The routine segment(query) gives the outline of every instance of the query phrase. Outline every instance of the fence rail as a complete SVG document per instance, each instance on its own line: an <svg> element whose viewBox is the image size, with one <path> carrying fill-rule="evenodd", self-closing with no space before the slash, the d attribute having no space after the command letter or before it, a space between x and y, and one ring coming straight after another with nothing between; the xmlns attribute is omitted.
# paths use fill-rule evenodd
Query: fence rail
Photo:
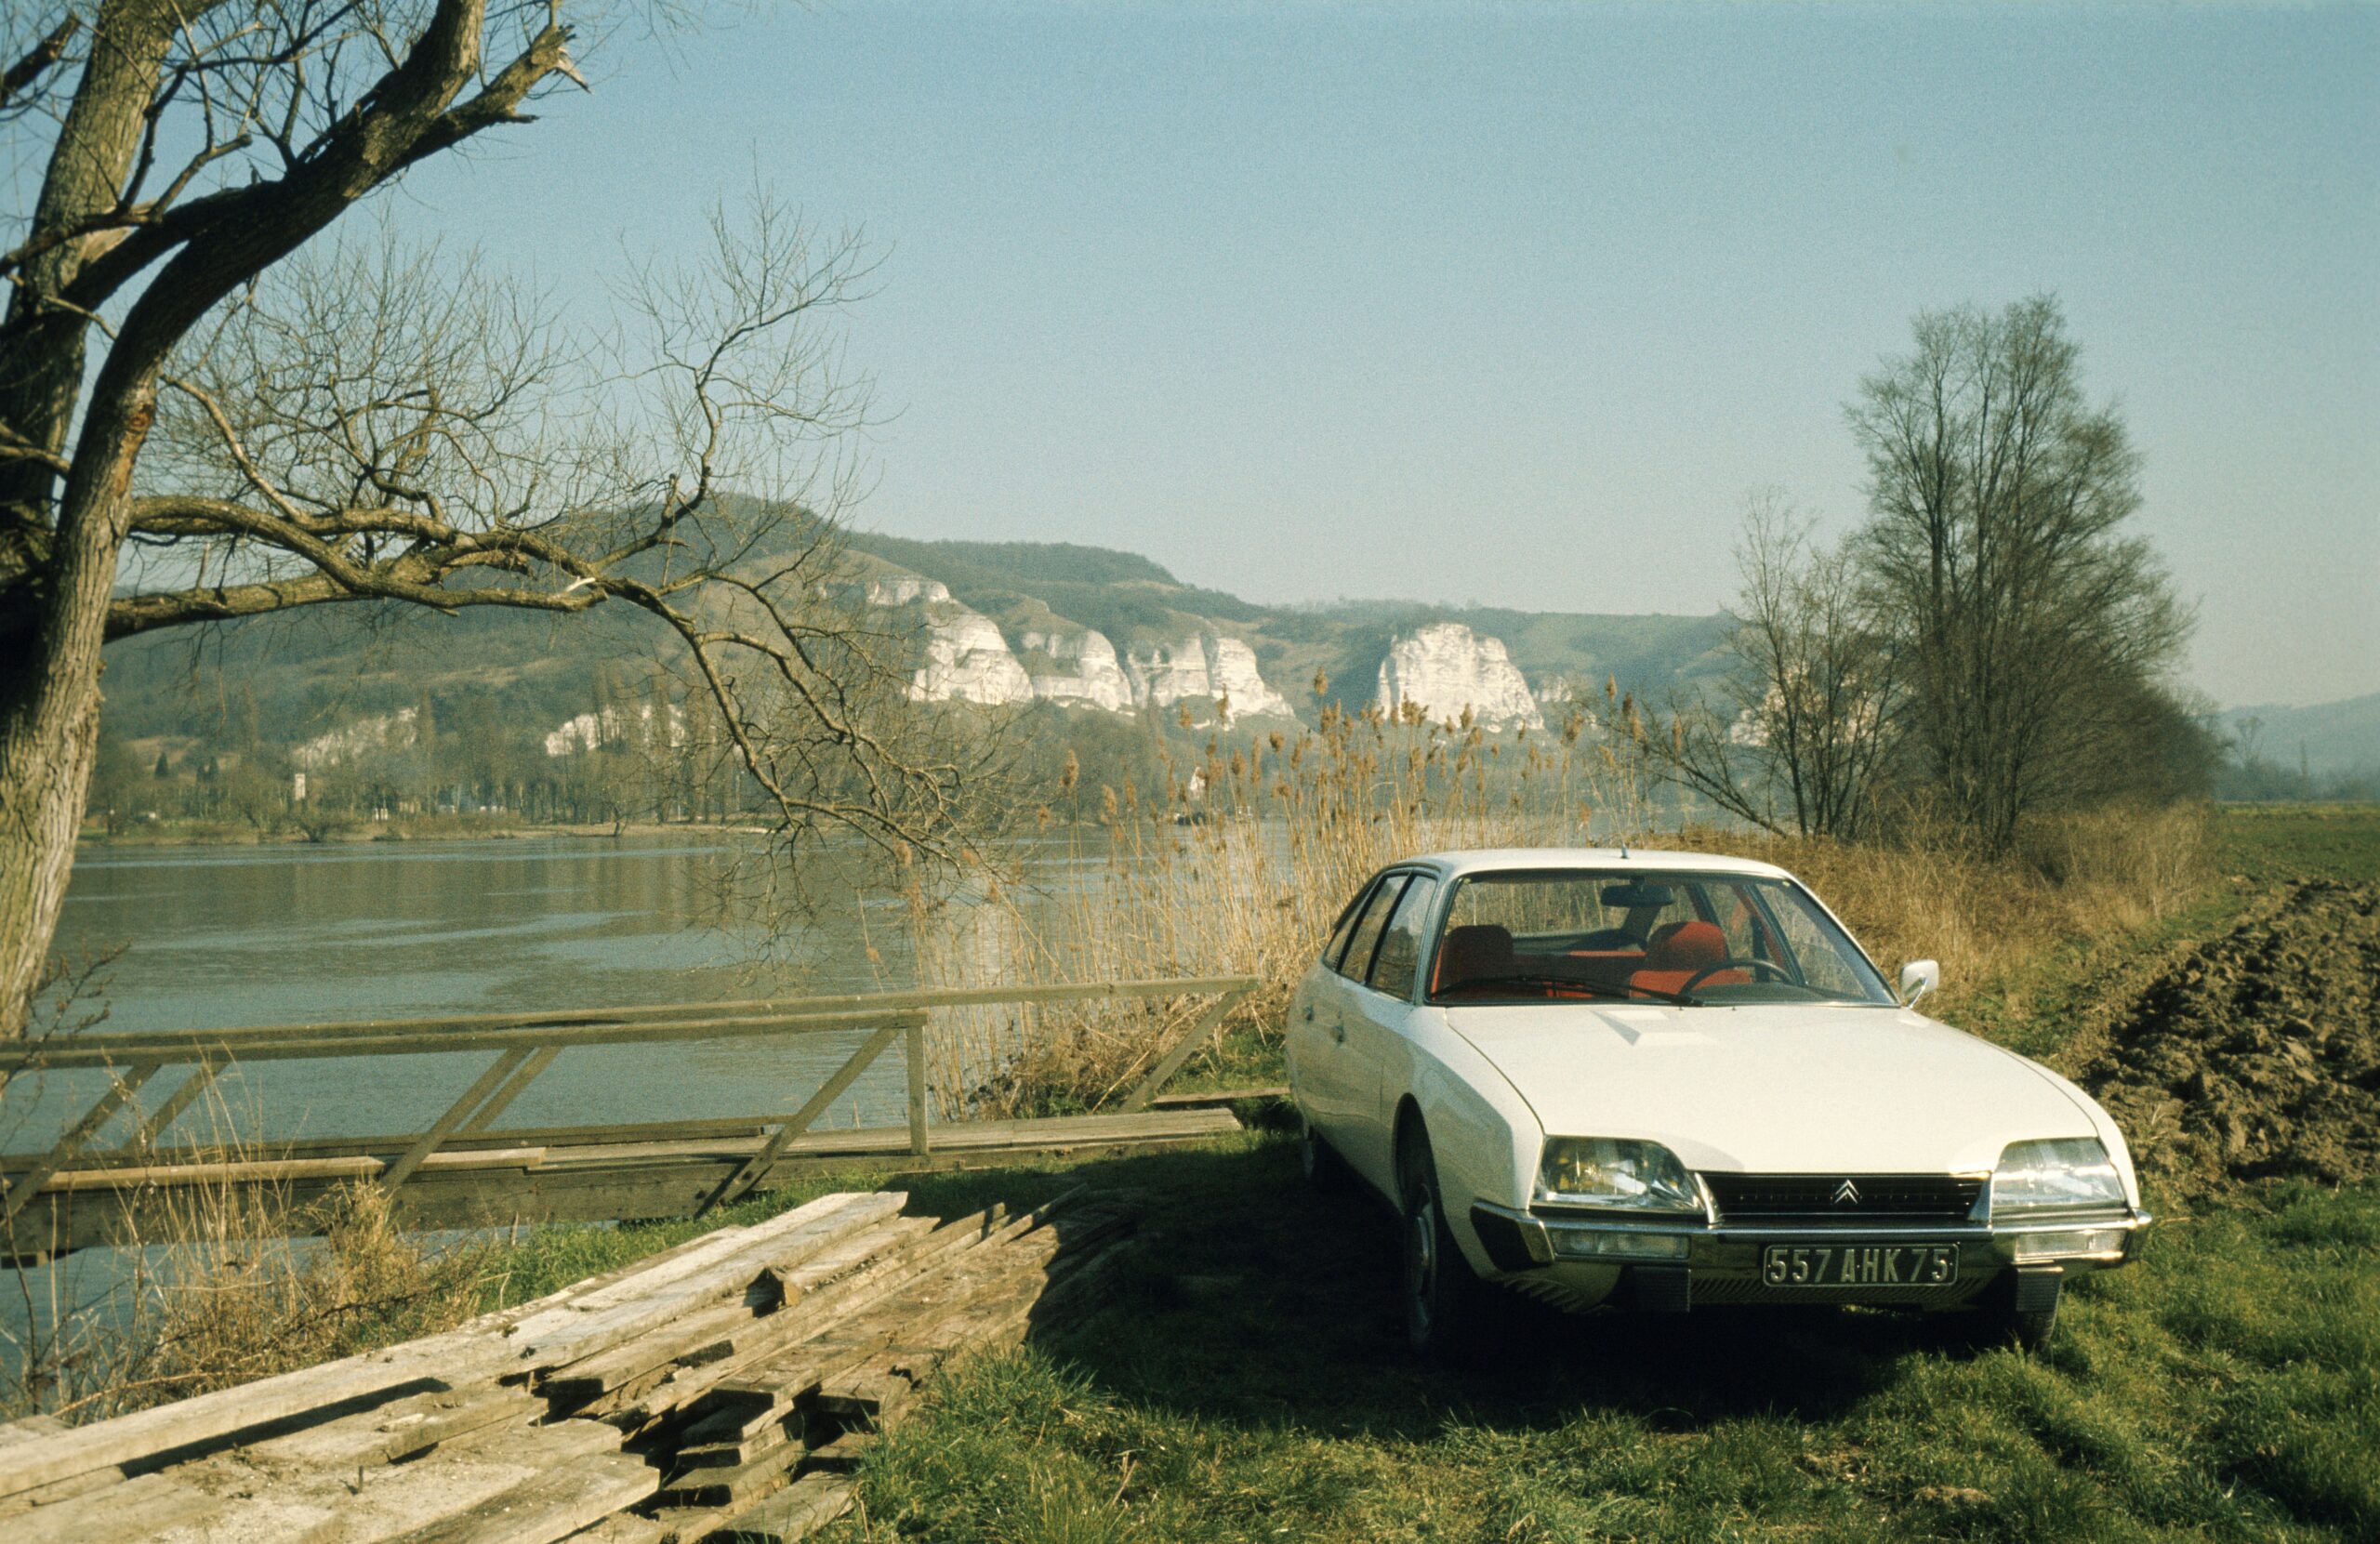
<svg viewBox="0 0 2380 1544"><path fill-rule="evenodd" d="M932 1009L1144 998L1211 997L1205 1009L1165 1042L1148 1047L1147 1072L1108 1109L1044 1122L943 1122L942 1151L975 1156L1057 1147L1176 1141L1236 1125L1225 1111L1151 1112L1150 1102L1259 983L1251 976L1222 976L807 996L796 998L65 1037L0 1052L0 1076L39 1071L107 1070L110 1082L46 1151L1 1154L0 1247L21 1260L142 1234L136 1212L165 1192L200 1183L290 1186L294 1196L357 1181L380 1184L419 1225L700 1214L763 1187L789 1164L874 1155L931 1161L938 1152L926 1080L926 1032ZM791 1114L536 1128L498 1128L496 1120L570 1048L813 1036L866 1033L858 1048ZM386 1137L316 1139L271 1144L273 1157L224 1146L160 1146L159 1139L236 1063L491 1051L496 1055L426 1129ZM813 1125L898 1040L904 1043L906 1128L814 1134ZM145 1113L139 1098L169 1067L190 1069L164 1102ZM128 1110L135 1123L127 1141L101 1150L89 1144Z"/></svg>

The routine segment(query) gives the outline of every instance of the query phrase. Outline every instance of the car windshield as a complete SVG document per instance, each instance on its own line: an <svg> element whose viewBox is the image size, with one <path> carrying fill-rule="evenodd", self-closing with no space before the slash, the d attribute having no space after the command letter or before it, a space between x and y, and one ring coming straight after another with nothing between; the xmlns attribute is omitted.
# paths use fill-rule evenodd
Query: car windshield
<svg viewBox="0 0 2380 1544"><path fill-rule="evenodd" d="M1871 964L1809 894L1791 880L1725 872L1631 870L1494 872L1461 878L1451 893L1430 972L1430 999L1435 1002L1623 1000L1712 1005L1814 1002L1891 1003L1894 999Z"/></svg>

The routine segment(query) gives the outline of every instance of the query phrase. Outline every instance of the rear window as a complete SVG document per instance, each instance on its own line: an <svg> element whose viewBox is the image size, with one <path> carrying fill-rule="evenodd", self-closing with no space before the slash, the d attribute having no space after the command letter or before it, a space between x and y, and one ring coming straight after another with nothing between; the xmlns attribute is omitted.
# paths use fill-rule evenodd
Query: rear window
<svg viewBox="0 0 2380 1544"><path fill-rule="evenodd" d="M1342 956L1334 968L1350 978L1361 982L1367 977L1374 953L1388 917L1408 877L1400 874L1390 876L1373 890L1364 905Z"/></svg>

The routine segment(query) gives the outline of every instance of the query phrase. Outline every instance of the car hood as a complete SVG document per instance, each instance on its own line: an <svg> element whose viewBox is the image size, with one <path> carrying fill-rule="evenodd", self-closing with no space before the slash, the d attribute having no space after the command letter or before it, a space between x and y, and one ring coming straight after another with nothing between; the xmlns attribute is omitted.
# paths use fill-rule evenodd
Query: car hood
<svg viewBox="0 0 2380 1544"><path fill-rule="evenodd" d="M1534 1111L1547 1135L1632 1137L1662 1142L1691 1168L1754 1172L1972 1172L1990 1169L2010 1141L2096 1134L2084 1108L2031 1062L1911 1011L1881 1007L1809 1005L1699 1008L1531 1004L1448 1009L1448 1024L1489 1059Z"/></svg>

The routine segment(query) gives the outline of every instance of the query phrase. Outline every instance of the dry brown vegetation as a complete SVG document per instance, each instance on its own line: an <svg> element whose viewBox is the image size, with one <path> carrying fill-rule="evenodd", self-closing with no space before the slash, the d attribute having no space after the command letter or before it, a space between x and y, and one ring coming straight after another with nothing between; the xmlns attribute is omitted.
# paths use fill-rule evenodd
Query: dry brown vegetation
<svg viewBox="0 0 2380 1544"><path fill-rule="evenodd" d="M1942 833L1905 821L1897 840L1856 843L1690 825L1656 805L1624 739L1604 737L1582 711L1558 732L1491 738L1472 726L1326 710L1318 731L1236 749L1213 742L1199 766L1170 769L1165 789L1053 789L1049 817L1081 816L1056 838L1071 860L1061 892L993 883L944 902L912 893L912 930L922 983L959 986L1247 973L1263 983L1226 1024L1225 1051L1203 1063L1209 1074L1271 1082L1287 997L1340 909L1368 874L1399 858L1435 850L1633 841L1645 849L1719 850L1775 862L1806 878L1889 972L1912 957L1940 959L1947 987L1932 1009L1953 1015L1990 983L2060 947L2117 937L2171 915L2202 891L2208 874L2206 816L2196 808L2118 808L2032 820L2012 853L1990 859ZM1013 1115L1092 1107L1126 1089L1201 1004L1190 1001L972 1010L937 1015L935 1086L945 1115ZM1631 706L1613 693L1604 718L1627 723Z"/></svg>
<svg viewBox="0 0 2380 1544"><path fill-rule="evenodd" d="M7 1415L44 1413L77 1422L97 1419L308 1366L456 1324L472 1313L492 1264L485 1247L441 1247L395 1226L386 1193L370 1183L343 1188L299 1218L285 1194L224 1183L175 1187L152 1215L165 1219L137 1245L41 1269L19 1269L20 1339L8 1350L9 1381L0 1405Z"/></svg>

